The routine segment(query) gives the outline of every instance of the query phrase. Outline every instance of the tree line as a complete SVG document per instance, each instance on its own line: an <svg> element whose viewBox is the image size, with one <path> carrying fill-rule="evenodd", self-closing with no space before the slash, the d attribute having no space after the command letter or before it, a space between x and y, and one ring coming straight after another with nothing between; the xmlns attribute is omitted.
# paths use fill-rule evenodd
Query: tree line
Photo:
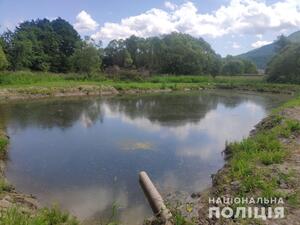
<svg viewBox="0 0 300 225"><path fill-rule="evenodd" d="M300 83L300 43L295 43L288 40L285 36L281 35L278 39L276 43L277 50L277 54L271 59L267 66L266 72L267 74L267 80L271 82L294 83Z"/></svg>
<svg viewBox="0 0 300 225"><path fill-rule="evenodd" d="M203 38L195 38L187 34L177 33L173 33L157 37L144 38L133 36L126 39L113 40L104 48L100 42L96 42L88 37L82 39L73 26L61 18L50 21L46 19L41 19L23 22L13 31L6 31L0 37L0 69L5 69L14 71L19 70L46 71L61 73L76 72L90 74L97 72L104 71L110 72L126 70L127 71L147 71L150 73L182 75L188 74L199 75L209 75L216 76L221 74L228 75L233 75L252 74L257 73L255 65L249 61L244 60L229 56L224 59L214 51L208 43Z"/></svg>

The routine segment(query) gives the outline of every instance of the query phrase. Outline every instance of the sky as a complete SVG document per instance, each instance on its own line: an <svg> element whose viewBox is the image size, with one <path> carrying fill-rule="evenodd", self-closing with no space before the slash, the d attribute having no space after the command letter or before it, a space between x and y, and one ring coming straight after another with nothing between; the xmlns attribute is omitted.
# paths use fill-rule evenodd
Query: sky
<svg viewBox="0 0 300 225"><path fill-rule="evenodd" d="M187 33L195 37L202 37L212 46L215 51L223 56L240 54L272 42L281 34L287 35L300 29L300 0L166 0L153 0L149 1L137 0L124 0L120 1L112 0L34 0L0 0L0 32L14 28L22 21L40 18L47 18L51 20L60 17L70 22L82 37L88 35L97 40L102 40L105 45L112 39L124 38L134 35L142 37L156 36L174 32Z"/></svg>

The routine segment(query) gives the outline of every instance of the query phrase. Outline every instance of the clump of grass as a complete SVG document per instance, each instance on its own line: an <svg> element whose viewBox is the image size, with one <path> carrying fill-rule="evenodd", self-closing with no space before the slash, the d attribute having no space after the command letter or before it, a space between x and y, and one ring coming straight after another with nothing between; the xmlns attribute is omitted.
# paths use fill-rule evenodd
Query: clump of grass
<svg viewBox="0 0 300 225"><path fill-rule="evenodd" d="M282 126L278 126L276 132L282 137L288 138L292 133L295 133L300 131L300 123L298 121L290 119L286 119L285 122L286 123Z"/></svg>
<svg viewBox="0 0 300 225"><path fill-rule="evenodd" d="M178 209L171 209L172 215L172 219L171 217L172 224L177 225L196 225L192 222L187 220Z"/></svg>
<svg viewBox="0 0 300 225"><path fill-rule="evenodd" d="M265 165L268 165L282 163L284 158L286 155L287 154L283 151L278 151L276 152L269 153L267 152L260 152L259 157L260 161Z"/></svg>
<svg viewBox="0 0 300 225"><path fill-rule="evenodd" d="M289 204L290 205L294 207L299 207L300 203L300 193L298 192L296 192L292 194L287 197L287 201Z"/></svg>
<svg viewBox="0 0 300 225"><path fill-rule="evenodd" d="M6 182L3 178L0 178L0 193L7 191L7 192L12 190L12 186Z"/></svg>
<svg viewBox="0 0 300 225"><path fill-rule="evenodd" d="M113 203L112 208L112 210L111 215L109 221L111 221L106 224L109 225L119 225L120 223L121 222L117 219L118 215L118 208L119 206L115 203Z"/></svg>
<svg viewBox="0 0 300 225"><path fill-rule="evenodd" d="M6 211L2 211L0 214L0 225L63 225L61 224L68 225L78 225L79 223L76 219L72 217L67 213L65 213L61 211L56 207L50 208L45 208L40 210L34 215L29 215L31 214L24 213L19 209L15 207L11 208Z"/></svg>
<svg viewBox="0 0 300 225"><path fill-rule="evenodd" d="M182 214L178 213L176 213L173 217L174 225L193 225L193 223L186 221L186 220Z"/></svg>
<svg viewBox="0 0 300 225"><path fill-rule="evenodd" d="M0 133L0 158L2 158L6 155L7 147L8 143L9 143L8 139L5 135L1 133L1 130Z"/></svg>

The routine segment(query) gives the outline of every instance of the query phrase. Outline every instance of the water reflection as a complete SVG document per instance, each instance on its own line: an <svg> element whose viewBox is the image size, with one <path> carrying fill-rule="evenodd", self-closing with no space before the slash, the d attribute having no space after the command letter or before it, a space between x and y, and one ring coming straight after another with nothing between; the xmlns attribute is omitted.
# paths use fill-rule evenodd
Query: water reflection
<svg viewBox="0 0 300 225"><path fill-rule="evenodd" d="M115 202L121 206L121 219L129 224L138 224L150 212L137 181L137 173L142 170L149 172L162 193L166 193L177 190L198 191L210 185L210 175L223 166L223 159L220 153L223 149L226 141L238 140L247 135L256 123L265 116L269 109L279 104L284 98L270 95L234 94L224 91L211 91L207 92L183 94L177 93L158 95L119 97L107 99L92 98L72 99L56 99L0 104L0 118L7 127L11 140L8 165L6 173L9 179L19 190L36 195L45 204L56 202L84 220L103 218L111 213L111 205Z"/></svg>

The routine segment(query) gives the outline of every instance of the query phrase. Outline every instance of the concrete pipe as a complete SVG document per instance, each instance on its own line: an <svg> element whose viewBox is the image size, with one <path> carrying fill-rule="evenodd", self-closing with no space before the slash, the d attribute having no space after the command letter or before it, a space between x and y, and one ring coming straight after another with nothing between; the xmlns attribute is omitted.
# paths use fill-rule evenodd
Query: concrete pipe
<svg viewBox="0 0 300 225"><path fill-rule="evenodd" d="M139 181L145 195L151 207L154 214L158 217L162 219L166 222L165 224L167 225L171 225L170 220L172 216L171 212L168 209L165 205L163 199L150 179L146 172L143 171L139 173Z"/></svg>

